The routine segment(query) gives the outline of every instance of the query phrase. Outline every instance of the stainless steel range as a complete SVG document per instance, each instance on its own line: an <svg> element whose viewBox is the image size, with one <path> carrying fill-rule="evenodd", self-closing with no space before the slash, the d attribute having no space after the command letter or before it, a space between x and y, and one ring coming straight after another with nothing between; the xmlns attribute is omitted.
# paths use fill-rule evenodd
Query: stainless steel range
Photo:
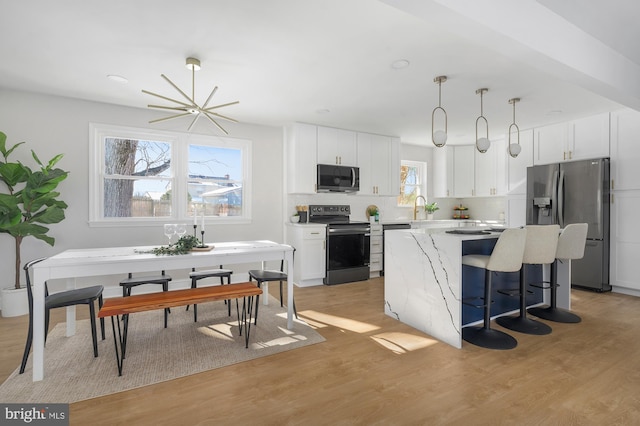
<svg viewBox="0 0 640 426"><path fill-rule="evenodd" d="M370 226L368 222L350 221L350 205L309 205L309 222L327 224L326 249L326 272L324 284L329 285L365 280L369 279L370 243Z"/></svg>

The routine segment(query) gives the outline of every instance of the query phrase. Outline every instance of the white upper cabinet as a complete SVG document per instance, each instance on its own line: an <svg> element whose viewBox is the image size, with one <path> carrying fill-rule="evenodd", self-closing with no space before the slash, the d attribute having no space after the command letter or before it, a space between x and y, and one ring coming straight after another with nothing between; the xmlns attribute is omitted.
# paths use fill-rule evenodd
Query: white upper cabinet
<svg viewBox="0 0 640 426"><path fill-rule="evenodd" d="M573 151L570 154L570 160L574 160L609 157L610 153L610 117L609 113L604 113L571 122L573 139L572 144Z"/></svg>
<svg viewBox="0 0 640 426"><path fill-rule="evenodd" d="M640 164L640 144L638 141L640 138L640 112L634 110L627 109L611 113L611 166L612 190L636 190L640 189L640 179L638 176L638 167Z"/></svg>
<svg viewBox="0 0 640 426"><path fill-rule="evenodd" d="M357 153L356 132L347 130L318 126L317 137L317 160L318 164L333 164L349 166L355 166L357 159Z"/></svg>
<svg viewBox="0 0 640 426"><path fill-rule="evenodd" d="M506 186L506 175L505 171L507 154L504 139L492 140L490 148L485 153L481 153L474 148L475 162L475 175L474 196L489 196L504 195Z"/></svg>
<svg viewBox="0 0 640 426"><path fill-rule="evenodd" d="M569 122L548 126L536 129L534 164L546 164L558 162L603 157L609 157L609 112Z"/></svg>
<svg viewBox="0 0 640 426"><path fill-rule="evenodd" d="M507 192L511 194L526 194L526 187L527 167L533 166L533 161L534 131L531 129L520 132L520 137L521 153L515 158L511 157L507 152L506 156L507 162ZM517 143L513 135L512 136L512 142Z"/></svg>
<svg viewBox="0 0 640 426"><path fill-rule="evenodd" d="M475 145L460 145L458 146L453 146L454 168L453 167L454 193L454 197L467 197L474 196L475 192L475 185L474 181L475 177L474 154L476 150Z"/></svg>
<svg viewBox="0 0 640 426"><path fill-rule="evenodd" d="M453 189L454 163L453 149L451 146L439 147L433 148L433 168L432 179L433 197L450 197L454 196Z"/></svg>
<svg viewBox="0 0 640 426"><path fill-rule="evenodd" d="M316 192L317 174L317 160L316 156L317 144L317 126L313 125L299 123L295 123L293 126L287 129L286 141L287 145L287 187L289 193L311 194Z"/></svg>
<svg viewBox="0 0 640 426"><path fill-rule="evenodd" d="M363 133L357 133L357 164L360 169L360 188L359 195L391 195L396 196L399 192L399 171L400 163L399 146L400 144L398 139L385 136Z"/></svg>
<svg viewBox="0 0 640 426"><path fill-rule="evenodd" d="M546 164L555 163L568 160L568 153L569 127L567 123L559 123L561 124L550 125L535 129L534 160L534 164Z"/></svg>

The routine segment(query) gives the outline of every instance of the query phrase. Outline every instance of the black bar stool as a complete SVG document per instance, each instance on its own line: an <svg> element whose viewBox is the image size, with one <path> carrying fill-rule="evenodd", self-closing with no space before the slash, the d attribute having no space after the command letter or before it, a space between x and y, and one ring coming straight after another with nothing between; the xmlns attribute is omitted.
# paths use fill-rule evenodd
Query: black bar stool
<svg viewBox="0 0 640 426"><path fill-rule="evenodd" d="M520 272L520 285L518 290L514 291L499 291L500 293L511 296L519 295L520 299L520 307L518 316L505 316L497 318L496 321L499 325L511 330L527 334L536 335L544 335L552 333L551 327L539 321L534 320L527 317L526 299L527 293L526 271L525 264L545 265L554 263L560 228L559 225L526 225L527 233L526 242L523 260L523 266Z"/></svg>
<svg viewBox="0 0 640 426"><path fill-rule="evenodd" d="M521 269L527 231L522 228L510 228L504 230L500 236L490 256L486 255L468 255L462 256L462 265L485 269L484 296L482 304L475 304L468 300L462 300L465 304L484 309L484 319L482 327L463 327L462 332L463 340L478 346L490 349L498 349L503 350L516 348L517 340L508 334L490 327L491 318L492 272L515 272Z"/></svg>
<svg viewBox="0 0 640 426"><path fill-rule="evenodd" d="M282 260L280 264L280 270L251 270L248 272L250 281L255 280L257 281L257 287L260 288L263 282L279 281L280 287L280 297L281 307L283 307L283 281L287 281L288 277L286 273L284 273L284 260ZM256 298L254 324L257 324L259 301L259 294ZM296 319L298 318L295 303L295 299L293 302L293 308Z"/></svg>
<svg viewBox="0 0 640 426"><path fill-rule="evenodd" d="M559 237L555 258L557 259L551 264L551 282L549 286L538 286L544 289L550 289L550 306L546 307L537 307L528 309L529 313L539 318L556 322L567 323L578 323L582 320L579 316L556 306L558 281L557 278L557 262L568 259L569 260L580 259L584 257L585 246L588 229L588 224L583 223L577 224L569 224L563 229ZM537 283L530 285L538 287Z"/></svg>

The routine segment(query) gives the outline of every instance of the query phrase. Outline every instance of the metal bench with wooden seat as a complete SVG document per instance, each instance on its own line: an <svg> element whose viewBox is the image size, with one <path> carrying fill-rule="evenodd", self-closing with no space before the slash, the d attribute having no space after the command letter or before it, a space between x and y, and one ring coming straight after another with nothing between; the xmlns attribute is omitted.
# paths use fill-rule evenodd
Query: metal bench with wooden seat
<svg viewBox="0 0 640 426"><path fill-rule="evenodd" d="M203 303L213 301L236 299L236 306L240 336L245 330L245 347L248 347L252 309L254 297L263 293L255 284L248 282L243 283L229 284L222 286L214 286L194 288L106 299L98 314L99 318L111 317L115 349L119 375L122 376L122 368L126 352L127 329L126 331L127 321L123 322L124 331L121 326L121 320L123 316L139 312ZM238 301L241 297L243 299L241 315Z"/></svg>

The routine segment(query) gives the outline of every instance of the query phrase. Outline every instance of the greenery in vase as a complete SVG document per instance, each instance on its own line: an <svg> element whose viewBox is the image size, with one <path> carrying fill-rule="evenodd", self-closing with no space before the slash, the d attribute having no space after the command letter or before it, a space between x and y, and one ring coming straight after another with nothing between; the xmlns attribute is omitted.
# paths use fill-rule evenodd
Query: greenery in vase
<svg viewBox="0 0 640 426"><path fill-rule="evenodd" d="M369 206L367 209L367 213L369 216L370 217L374 217L378 212L378 211L377 207L373 206Z"/></svg>
<svg viewBox="0 0 640 426"><path fill-rule="evenodd" d="M193 248L200 246L200 241L194 236L186 235L181 237L176 243L171 244L167 246L163 246L155 248L149 251L143 252L141 253L152 253L158 255L180 255L189 253Z"/></svg>
<svg viewBox="0 0 640 426"><path fill-rule="evenodd" d="M32 149L31 153L33 160L38 164L39 170L33 170L28 166L20 162L9 162L9 157L16 148L26 142L18 143L9 148L6 147L6 134L0 131L0 153L3 158L0 162L0 181L6 186L7 192L0 193L0 233L6 233L15 239L15 266L14 285L15 289L20 289L21 251L21 243L25 237L32 236L53 246L55 242L54 238L48 235L49 229L46 225L58 223L65 219L64 211L67 207L66 203L58 198L60 193L55 190L60 182L67 178L69 172L54 167L63 156L61 153L55 156L44 165Z"/></svg>
<svg viewBox="0 0 640 426"><path fill-rule="evenodd" d="M439 207L437 206L437 202L433 202L435 203L425 204L425 206L424 207L426 212L429 214L433 214L435 211L439 210Z"/></svg>

